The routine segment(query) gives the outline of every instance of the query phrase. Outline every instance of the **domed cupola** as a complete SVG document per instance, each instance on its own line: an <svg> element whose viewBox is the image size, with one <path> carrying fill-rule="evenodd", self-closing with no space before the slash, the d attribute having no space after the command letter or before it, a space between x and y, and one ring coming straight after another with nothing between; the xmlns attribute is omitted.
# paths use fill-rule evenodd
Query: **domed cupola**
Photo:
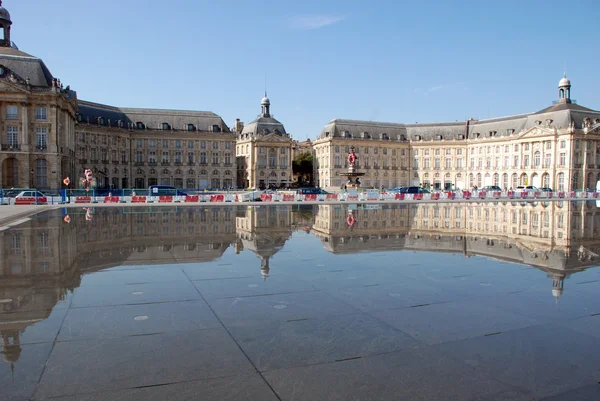
<svg viewBox="0 0 600 401"><path fill-rule="evenodd" d="M2 35L0 38L0 47L11 47L10 31L12 23L10 15L8 11L2 5L2 0L0 0L0 35Z"/></svg>
<svg viewBox="0 0 600 401"><path fill-rule="evenodd" d="M261 113L263 117L270 117L270 100L268 99L266 91L265 92L265 96L262 98L261 103L261 107L262 111Z"/></svg>
<svg viewBox="0 0 600 401"><path fill-rule="evenodd" d="M571 103L570 94L571 85L570 80L566 77L566 73L565 71L564 77L560 80L558 85L559 95L559 103Z"/></svg>

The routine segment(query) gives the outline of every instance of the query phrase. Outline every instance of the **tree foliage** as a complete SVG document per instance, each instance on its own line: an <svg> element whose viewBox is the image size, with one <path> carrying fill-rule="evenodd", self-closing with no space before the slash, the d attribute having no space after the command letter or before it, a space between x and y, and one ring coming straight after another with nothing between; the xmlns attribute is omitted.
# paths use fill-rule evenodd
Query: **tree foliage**
<svg viewBox="0 0 600 401"><path fill-rule="evenodd" d="M293 174L298 176L298 181L300 185L312 183L313 165L313 156L311 152L304 152L298 155L297 155L292 164Z"/></svg>

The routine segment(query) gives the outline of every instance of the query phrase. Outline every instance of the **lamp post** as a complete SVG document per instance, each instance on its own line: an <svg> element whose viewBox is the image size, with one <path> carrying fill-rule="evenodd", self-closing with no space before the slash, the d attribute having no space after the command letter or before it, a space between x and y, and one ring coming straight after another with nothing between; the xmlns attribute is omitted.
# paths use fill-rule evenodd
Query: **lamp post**
<svg viewBox="0 0 600 401"><path fill-rule="evenodd" d="M34 170L32 167L30 170L30 187L33 188L34 186Z"/></svg>

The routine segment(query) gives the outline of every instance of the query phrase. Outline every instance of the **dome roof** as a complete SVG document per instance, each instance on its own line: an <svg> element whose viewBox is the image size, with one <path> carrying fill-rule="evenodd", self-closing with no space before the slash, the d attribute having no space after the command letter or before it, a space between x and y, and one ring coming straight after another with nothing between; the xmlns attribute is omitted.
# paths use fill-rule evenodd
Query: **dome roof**
<svg viewBox="0 0 600 401"><path fill-rule="evenodd" d="M3 7L1 5L2 2L0 0L0 19L11 21L11 18L9 12Z"/></svg>
<svg viewBox="0 0 600 401"><path fill-rule="evenodd" d="M559 82L559 87L568 86L572 85L571 84L569 79L565 75Z"/></svg>
<svg viewBox="0 0 600 401"><path fill-rule="evenodd" d="M261 101L261 105L270 105L270 101L266 95L265 93L265 97L263 97Z"/></svg>

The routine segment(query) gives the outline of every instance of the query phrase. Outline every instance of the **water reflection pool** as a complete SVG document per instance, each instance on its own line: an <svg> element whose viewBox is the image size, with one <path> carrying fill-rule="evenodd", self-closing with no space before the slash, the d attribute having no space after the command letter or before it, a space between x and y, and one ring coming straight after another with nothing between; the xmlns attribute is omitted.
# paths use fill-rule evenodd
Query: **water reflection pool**
<svg viewBox="0 0 600 401"><path fill-rule="evenodd" d="M0 233L0 333L2 340L0 371L0 400L21 400L73 396L69 400L203 399L214 400L600 400L600 269L595 268L600 257L600 213L594 202L507 203L492 204L362 205L101 208L57 210L35 216L28 222Z"/></svg>

